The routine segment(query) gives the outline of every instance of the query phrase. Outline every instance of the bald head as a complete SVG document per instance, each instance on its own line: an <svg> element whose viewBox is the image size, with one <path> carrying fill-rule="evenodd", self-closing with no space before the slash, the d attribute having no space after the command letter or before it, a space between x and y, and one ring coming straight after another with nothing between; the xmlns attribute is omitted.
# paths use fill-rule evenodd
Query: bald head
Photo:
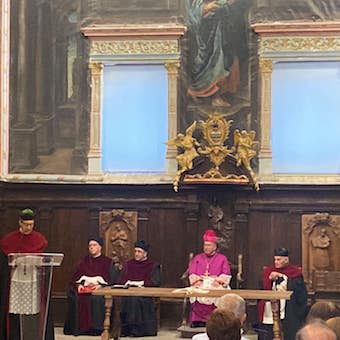
<svg viewBox="0 0 340 340"><path fill-rule="evenodd" d="M296 340L337 340L337 338L335 334L325 323L320 320L315 321L302 327L296 335Z"/></svg>
<svg viewBox="0 0 340 340"><path fill-rule="evenodd" d="M232 312L235 315L236 319L237 317L240 321L242 325L246 318L246 304L244 299L238 295L233 293L229 293L224 295L220 298L220 299L217 305L218 308L221 309Z"/></svg>

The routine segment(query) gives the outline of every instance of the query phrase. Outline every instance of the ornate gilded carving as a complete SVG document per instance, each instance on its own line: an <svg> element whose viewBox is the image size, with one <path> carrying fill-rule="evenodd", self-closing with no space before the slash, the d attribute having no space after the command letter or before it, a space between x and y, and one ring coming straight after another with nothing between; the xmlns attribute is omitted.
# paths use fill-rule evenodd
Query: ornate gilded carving
<svg viewBox="0 0 340 340"><path fill-rule="evenodd" d="M250 161L256 154L255 146L259 143L254 140L255 136L255 131L248 132L245 130L235 130L234 135L234 145L230 148L224 144L229 136L232 121L226 121L220 113L214 112L205 122L200 120L200 126L203 132L203 139L200 143L192 136L197 124L196 121L186 130L186 134L179 133L175 138L167 142L168 145L175 145L181 149L182 153L176 157L179 167L180 167L175 176L173 184L174 190L178 191L179 182L184 173L184 181L188 182L209 183L217 182L230 183L249 183L249 178L244 174L236 174L234 173L222 174L220 170L221 163L224 163L228 156L232 157L235 161L235 166L244 168L252 179L256 189L259 190L259 186L254 172L251 167ZM198 172L193 174L187 174L188 170L194 169L194 161L199 155L208 158L212 167L207 171L203 173Z"/></svg>
<svg viewBox="0 0 340 340"><path fill-rule="evenodd" d="M153 54L157 55L172 54L176 54L179 52L179 48L177 40L109 40L111 41L104 40L99 41L94 41L91 43L90 52L91 55L137 55L144 54L148 55Z"/></svg>
<svg viewBox="0 0 340 340"><path fill-rule="evenodd" d="M236 158L237 162L236 165L239 166L243 165L248 171L254 183L256 190L259 190L259 188L255 174L251 167L250 163L251 159L255 156L257 152L255 148L259 143L254 139L256 134L253 130L248 133L245 129L240 132L237 128L234 132L234 144L232 148L232 151L236 150Z"/></svg>
<svg viewBox="0 0 340 340"><path fill-rule="evenodd" d="M220 113L211 114L206 122L200 121L201 125L203 129L204 139L208 144L198 149L199 153L203 155L207 155L214 166L205 175L207 178L222 177L222 176L219 170L219 166L232 151L231 149L224 145L226 139L228 138L232 121L233 120L226 121Z"/></svg>
<svg viewBox="0 0 340 340"><path fill-rule="evenodd" d="M340 216L332 216L327 213L318 213L314 215L304 215L302 218L302 241L303 269L305 278L311 288L319 283L316 282L312 282L312 279L323 276L320 272L326 272L330 273L335 272L340 272L340 266L339 253L337 245L340 234ZM313 274L318 273L316 276Z"/></svg>
<svg viewBox="0 0 340 340"><path fill-rule="evenodd" d="M177 76L180 65L179 61L173 60L169 60L164 63L164 65L168 72L168 74L176 75Z"/></svg>
<svg viewBox="0 0 340 340"><path fill-rule="evenodd" d="M177 172L173 184L174 189L177 193L180 178L183 173L193 168L193 161L198 155L195 146L199 145L196 139L192 135L196 127L196 120L192 125L187 128L185 135L180 133L173 139L168 141L167 144L170 146L176 146L182 149L183 153L176 156L176 159L180 168Z"/></svg>
<svg viewBox="0 0 340 340"><path fill-rule="evenodd" d="M272 71L273 65L273 61L272 59L264 58L260 58L259 63L260 69L262 73L271 73Z"/></svg>
<svg viewBox="0 0 340 340"><path fill-rule="evenodd" d="M302 37L296 36L289 36L287 37L261 37L260 44L259 53L262 54L269 52L277 51L281 52L288 51L297 51L301 52L306 51L333 51L340 50L340 37L338 36L329 37L323 36L306 36Z"/></svg>
<svg viewBox="0 0 340 340"><path fill-rule="evenodd" d="M104 254L112 258L117 269L121 269L124 262L133 257L134 247L134 243L137 238L137 211L127 211L119 209L117 209L110 211L100 212L100 234L104 239Z"/></svg>
<svg viewBox="0 0 340 340"><path fill-rule="evenodd" d="M90 62L89 65L89 69L91 70L91 74L94 76L96 75L100 75L102 73L103 67L103 63L101 62Z"/></svg>

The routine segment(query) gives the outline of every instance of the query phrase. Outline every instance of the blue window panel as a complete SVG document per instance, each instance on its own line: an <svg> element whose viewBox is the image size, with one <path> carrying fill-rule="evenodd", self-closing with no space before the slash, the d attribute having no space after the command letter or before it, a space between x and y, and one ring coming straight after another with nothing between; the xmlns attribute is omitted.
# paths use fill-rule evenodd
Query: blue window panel
<svg viewBox="0 0 340 340"><path fill-rule="evenodd" d="M168 92L167 73L164 65L138 65L110 65L104 67L103 75L102 132L102 172L121 172L130 173L151 172L159 173L165 171L165 159L168 124Z"/></svg>
<svg viewBox="0 0 340 340"><path fill-rule="evenodd" d="M272 120L271 133L273 173L300 174L340 174L340 61L314 61L312 62L280 62L274 65L272 76Z"/></svg>

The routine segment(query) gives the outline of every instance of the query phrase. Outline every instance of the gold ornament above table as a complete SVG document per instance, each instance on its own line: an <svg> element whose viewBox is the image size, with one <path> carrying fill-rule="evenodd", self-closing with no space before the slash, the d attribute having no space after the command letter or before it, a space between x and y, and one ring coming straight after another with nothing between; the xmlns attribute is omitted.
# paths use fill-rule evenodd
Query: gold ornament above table
<svg viewBox="0 0 340 340"><path fill-rule="evenodd" d="M173 188L177 193L180 183L202 183L213 184L217 183L230 184L248 184L252 182L256 190L259 191L259 185L254 171L251 165L251 160L256 156L257 152L258 143L255 139L256 132L243 130L235 129L233 133L233 143L230 148L227 144L233 120L227 121L219 112L213 112L206 121L194 121L186 130L185 134L180 133L173 139L166 143L171 146L177 146L180 152L176 158L179 168L174 179ZM193 135L203 135L199 137Z"/></svg>

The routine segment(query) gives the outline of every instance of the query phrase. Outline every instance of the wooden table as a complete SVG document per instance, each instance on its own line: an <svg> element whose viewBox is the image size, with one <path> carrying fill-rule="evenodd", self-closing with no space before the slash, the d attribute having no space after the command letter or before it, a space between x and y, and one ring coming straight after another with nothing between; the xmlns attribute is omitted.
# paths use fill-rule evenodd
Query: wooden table
<svg viewBox="0 0 340 340"><path fill-rule="evenodd" d="M273 316L273 326L274 340L282 340L281 324L280 319L280 306L279 301L280 299L289 300L292 293L291 291L282 291L284 292L261 290L230 290L224 289L208 290L204 290L204 292L197 290L187 290L175 288L165 288L151 287L135 288L131 287L127 289L114 289L107 287L92 292L93 295L100 295L105 297L105 309L104 330L101 337L102 340L109 340L110 336L110 320L113 297L135 296L175 298L182 299L189 297L220 297L226 294L231 293L237 294L245 299L258 300L258 299L271 301ZM119 339L120 334L118 329L114 335L114 339ZM116 316L115 314L115 322L120 322L119 310Z"/></svg>

